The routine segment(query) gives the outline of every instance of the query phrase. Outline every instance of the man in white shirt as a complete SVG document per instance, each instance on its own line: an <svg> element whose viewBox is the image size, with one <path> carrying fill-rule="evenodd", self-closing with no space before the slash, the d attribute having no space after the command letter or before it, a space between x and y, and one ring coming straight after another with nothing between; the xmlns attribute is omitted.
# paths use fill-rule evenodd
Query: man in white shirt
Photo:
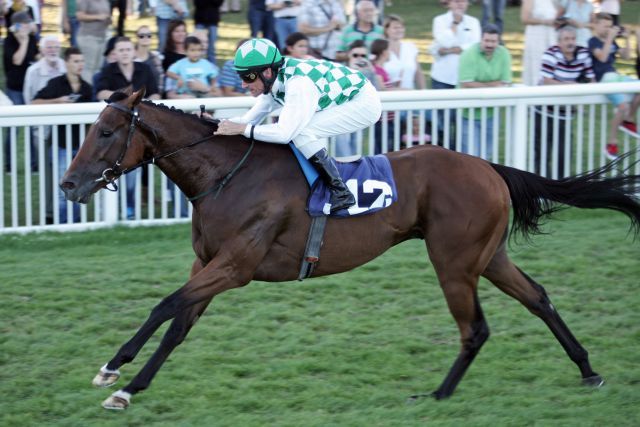
<svg viewBox="0 0 640 427"><path fill-rule="evenodd" d="M432 25L434 41L431 47L431 52L434 57L434 61L431 68L432 88L436 89L455 88L458 82L458 75L459 57L463 50L476 43L480 43L481 35L481 28L478 19L465 14L468 7L468 0L449 0L447 13L435 17Z"/></svg>
<svg viewBox="0 0 640 427"><path fill-rule="evenodd" d="M45 87L50 80L66 73L66 69L64 61L59 57L61 45L57 36L50 35L41 38L39 42L39 52L42 58L35 62L27 68L23 88L23 96L25 104L31 104L35 96L41 89ZM47 140L51 133L51 126L44 126L42 136L40 133L38 127L31 127L32 168L35 167L37 156L37 148L40 137Z"/></svg>
<svg viewBox="0 0 640 427"><path fill-rule="evenodd" d="M432 89L454 89L458 83L459 58L462 52L469 47L481 41L481 28L478 19L465 14L468 7L468 0L449 0L448 5L449 11L434 18L432 27L434 40L431 49L434 60L431 69ZM453 141L444 141L445 128L449 129L449 134L454 140L456 117L455 110L449 110L449 120L445 124L445 111L440 111L437 115L437 129L440 141L448 147L453 145Z"/></svg>
<svg viewBox="0 0 640 427"><path fill-rule="evenodd" d="M23 89L23 95L25 104L30 104L37 92L44 88L49 80L60 75L64 74L66 70L64 61L59 57L61 45L57 36L50 35L41 38L39 44L39 48L41 59L29 66L26 71Z"/></svg>

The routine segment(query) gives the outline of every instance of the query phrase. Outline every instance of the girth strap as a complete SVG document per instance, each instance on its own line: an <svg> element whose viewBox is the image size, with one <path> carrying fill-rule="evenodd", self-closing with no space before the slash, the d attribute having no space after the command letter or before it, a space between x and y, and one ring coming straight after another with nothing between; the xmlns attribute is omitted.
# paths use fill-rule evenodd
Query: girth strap
<svg viewBox="0 0 640 427"><path fill-rule="evenodd" d="M301 268L298 278L299 281L309 277L312 273L316 263L319 261L319 253L322 245L323 237L327 219L327 216L317 216L312 218L312 219L306 244L304 256L302 261Z"/></svg>

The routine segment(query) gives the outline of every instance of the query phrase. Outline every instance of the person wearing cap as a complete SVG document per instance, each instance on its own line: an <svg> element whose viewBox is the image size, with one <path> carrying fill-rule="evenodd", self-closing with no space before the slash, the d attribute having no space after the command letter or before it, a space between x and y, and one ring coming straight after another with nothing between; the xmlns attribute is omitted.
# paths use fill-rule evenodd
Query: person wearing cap
<svg viewBox="0 0 640 427"><path fill-rule="evenodd" d="M13 24L12 18L13 14L21 12L27 12L31 19L33 21L37 23L36 16L36 11L38 8L36 4L28 4L23 0L18 0L14 1L8 1L6 5L7 9L5 15L5 24L9 29Z"/></svg>
<svg viewBox="0 0 640 427"><path fill-rule="evenodd" d="M103 55L103 60L101 68L93 74L91 82L92 92L92 98L94 101L98 101L96 89L98 82L101 78L102 73L108 65L117 62L117 56L114 47L115 47L115 43L119 36L113 36L107 40L107 41Z"/></svg>
<svg viewBox="0 0 640 427"><path fill-rule="evenodd" d="M3 56L3 63L6 80L7 94L15 105L21 105L25 103L23 94L24 82L27 70L31 63L35 61L38 50L35 34L36 28L30 15L26 12L18 12L12 15L12 24L4 43Z"/></svg>
<svg viewBox="0 0 640 427"><path fill-rule="evenodd" d="M266 39L251 39L240 46L235 54L234 66L244 85L257 100L253 107L242 116L220 122L215 135L240 135L265 142L287 144L290 140L312 164L331 192L331 213L355 205L355 199L342 180L334 163L328 155L323 138L354 132L372 125L381 117L381 104L377 91L362 73L339 64L322 60L304 60L283 56L273 43ZM273 110L281 106L282 110L277 123L260 125L260 121Z"/></svg>
<svg viewBox="0 0 640 427"><path fill-rule="evenodd" d="M6 91L6 95L10 98L14 105L24 105L25 101L23 93L24 83L27 70L30 64L35 61L38 50L35 34L37 28L28 12L15 12L12 17L12 24L8 34L4 41L3 52L3 66L5 75ZM5 159L10 159L10 132L6 132L5 141ZM33 155L31 163L32 170L36 169L37 157Z"/></svg>

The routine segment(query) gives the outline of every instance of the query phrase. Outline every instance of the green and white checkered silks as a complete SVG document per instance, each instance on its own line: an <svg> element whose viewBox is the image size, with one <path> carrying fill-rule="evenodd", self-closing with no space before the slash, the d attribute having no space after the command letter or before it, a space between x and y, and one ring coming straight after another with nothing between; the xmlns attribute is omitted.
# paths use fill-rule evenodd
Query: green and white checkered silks
<svg viewBox="0 0 640 427"><path fill-rule="evenodd" d="M277 79L283 84L287 82L291 77L300 75L309 77L314 83L320 92L321 97L318 103L319 110L323 110L332 105L340 105L356 96L367 81L365 76L359 72L338 64L329 61L319 60L301 60L293 58L285 57L285 61L278 73ZM284 104L284 100L285 94L283 90L283 86L280 86L274 96L277 102Z"/></svg>
<svg viewBox="0 0 640 427"><path fill-rule="evenodd" d="M269 39L251 39L241 45L236 52L234 60L234 66L235 70L240 72L269 66L280 61L282 56L276 46Z"/></svg>

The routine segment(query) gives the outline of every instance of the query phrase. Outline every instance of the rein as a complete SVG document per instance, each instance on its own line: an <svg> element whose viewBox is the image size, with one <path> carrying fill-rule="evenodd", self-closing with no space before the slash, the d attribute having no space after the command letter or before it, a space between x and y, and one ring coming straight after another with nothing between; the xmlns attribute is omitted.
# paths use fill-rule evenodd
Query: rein
<svg viewBox="0 0 640 427"><path fill-rule="evenodd" d="M121 176L129 173L138 168L148 164L155 164L157 160L169 157L181 151L192 147L207 141L213 139L214 135L210 135L194 142L169 152L144 160L133 166L122 170L120 167L123 160L130 145L137 125L141 126L151 132L154 137L156 143L159 141L156 130L143 122L136 106L131 110L115 103L109 103L107 105L132 116L127 137L126 143L121 152L113 167L107 168L102 172L101 177L93 182L107 182L105 188L110 191L117 191L118 187L115 181ZM192 197L188 197L188 201L193 201L205 196L215 191L214 199L216 199L221 191L245 162L252 151L255 144L252 131L251 143L248 149L238 163L233 167L231 171L224 176L216 186L197 195ZM107 174L112 174L110 179ZM112 184L112 188L108 187Z"/></svg>

